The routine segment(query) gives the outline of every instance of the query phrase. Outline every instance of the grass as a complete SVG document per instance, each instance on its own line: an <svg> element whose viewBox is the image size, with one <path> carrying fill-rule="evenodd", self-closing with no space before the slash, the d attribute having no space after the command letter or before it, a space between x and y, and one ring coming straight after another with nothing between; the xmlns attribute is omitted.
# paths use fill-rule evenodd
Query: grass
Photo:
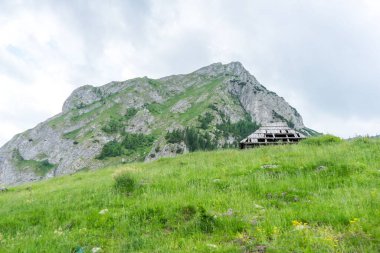
<svg viewBox="0 0 380 253"><path fill-rule="evenodd" d="M24 159L21 155L18 150L14 150L13 153L13 162L16 168L20 171L25 171L23 172L30 170L36 173L37 175L42 176L46 175L48 172L56 168L57 164L52 164L46 159L44 159L46 155L42 153L38 155L42 160L36 161L38 160L30 160Z"/></svg>
<svg viewBox="0 0 380 253"><path fill-rule="evenodd" d="M247 150L226 150L210 152L196 152L174 158L166 158L150 163L137 163L55 178L42 182L10 188L7 192L0 193L0 252L69 252L78 247L89 253L93 247L100 247L105 252L378 252L380 233L380 139L359 139L354 141L327 142L322 145L318 141L289 146L276 146ZM128 194L116 189L120 184L128 188ZM127 175L120 183L116 176Z"/></svg>
<svg viewBox="0 0 380 253"><path fill-rule="evenodd" d="M216 88L218 84L222 81L219 79L214 80L214 81L207 83L202 86L191 87L182 93L176 96L170 98L162 104L154 103L147 105L148 109L154 115L158 117L167 117L167 114L177 114L175 113L171 113L170 110L175 104L181 100L191 98L196 100L198 97L207 92L209 92ZM199 114L199 109L197 105L193 105L189 110L195 110L184 114L189 118L196 118Z"/></svg>
<svg viewBox="0 0 380 253"><path fill-rule="evenodd" d="M79 129L74 130L70 132L63 134L63 136L66 140L67 139L75 140L82 129L83 128L79 128Z"/></svg>

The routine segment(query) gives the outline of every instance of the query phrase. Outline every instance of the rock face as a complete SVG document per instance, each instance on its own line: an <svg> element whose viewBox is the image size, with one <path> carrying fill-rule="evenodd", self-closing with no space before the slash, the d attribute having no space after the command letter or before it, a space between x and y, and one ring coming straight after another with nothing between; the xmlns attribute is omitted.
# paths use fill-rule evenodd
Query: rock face
<svg viewBox="0 0 380 253"><path fill-rule="evenodd" d="M120 82L112 82L100 87L88 85L76 89L64 103L62 112L31 129L14 137L0 149L0 185L13 185L76 172L81 170L97 168L122 161L154 160L160 157L171 156L189 152L189 147L182 141L170 143L165 136L168 131L194 126L209 138L219 147L236 143L239 136L224 129L223 124L234 124L243 120L248 120L260 124L283 121L307 135L313 132L304 127L302 119L298 112L281 97L265 88L238 61L227 64L216 63L185 75L168 76L160 79L138 78ZM153 144L144 150L140 149L134 153L127 151L118 157L102 160L97 158L107 143L122 141L126 133L147 135L154 139Z"/></svg>

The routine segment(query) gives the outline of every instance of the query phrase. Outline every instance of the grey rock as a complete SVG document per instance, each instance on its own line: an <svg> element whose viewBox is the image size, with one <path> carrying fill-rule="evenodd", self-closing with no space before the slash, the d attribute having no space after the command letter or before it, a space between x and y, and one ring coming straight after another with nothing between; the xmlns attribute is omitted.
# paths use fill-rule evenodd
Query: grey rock
<svg viewBox="0 0 380 253"><path fill-rule="evenodd" d="M168 143L161 147L157 144L146 157L145 159L146 163L148 161L153 161L158 159L162 157L174 157L180 154L184 154L189 152L185 144L186 143L180 142L182 143Z"/></svg>
<svg viewBox="0 0 380 253"><path fill-rule="evenodd" d="M222 214L225 216L233 216L235 212L234 212L232 208L229 208L226 213Z"/></svg>
<svg viewBox="0 0 380 253"><path fill-rule="evenodd" d="M263 165L259 168L265 169L269 169L278 168L279 166L280 165L272 164L266 164L264 165Z"/></svg>
<svg viewBox="0 0 380 253"><path fill-rule="evenodd" d="M70 96L65 102L62 109L64 113L73 109L77 109L82 108L88 105L100 100L102 97L101 90L97 88L90 85L86 85L81 87L80 87L73 91L73 92Z"/></svg>
<svg viewBox="0 0 380 253"><path fill-rule="evenodd" d="M328 167L321 165L322 166L318 166L315 170L318 172L320 172L328 170Z"/></svg>
<svg viewBox="0 0 380 253"><path fill-rule="evenodd" d="M174 105L171 109L170 111L176 113L183 113L192 106L191 105L186 99L183 100L181 100Z"/></svg>
<svg viewBox="0 0 380 253"><path fill-rule="evenodd" d="M137 114L131 121L128 125L126 129L127 132L136 133L140 133L149 134L151 131L151 127L153 123L154 125L155 119L153 115L146 109L140 110Z"/></svg>

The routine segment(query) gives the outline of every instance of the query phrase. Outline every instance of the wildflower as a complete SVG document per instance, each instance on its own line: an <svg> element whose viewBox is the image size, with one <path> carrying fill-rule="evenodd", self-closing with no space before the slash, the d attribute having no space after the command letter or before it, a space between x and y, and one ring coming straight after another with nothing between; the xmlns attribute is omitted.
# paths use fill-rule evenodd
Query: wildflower
<svg viewBox="0 0 380 253"><path fill-rule="evenodd" d="M104 209L100 211L99 214L102 215L106 214L109 210L108 209Z"/></svg>
<svg viewBox="0 0 380 253"><path fill-rule="evenodd" d="M297 226L302 225L302 222L295 220L293 220L292 223L293 226Z"/></svg>
<svg viewBox="0 0 380 253"><path fill-rule="evenodd" d="M306 223L300 222L302 221L293 220L292 223L293 227L294 226L296 230L301 230L309 227L307 226L308 224Z"/></svg>
<svg viewBox="0 0 380 253"><path fill-rule="evenodd" d="M326 241L330 243L335 247L339 246L338 245L338 239L335 237L331 235L326 237Z"/></svg>
<svg viewBox="0 0 380 253"><path fill-rule="evenodd" d="M213 248L217 248L217 245L213 244L207 244L208 247Z"/></svg>
<svg viewBox="0 0 380 253"><path fill-rule="evenodd" d="M63 235L64 232L60 226L59 228L54 231L54 235L55 234L59 236Z"/></svg>
<svg viewBox="0 0 380 253"><path fill-rule="evenodd" d="M257 227L256 230L259 234L260 233L264 231L263 230L261 227Z"/></svg>
<svg viewBox="0 0 380 253"><path fill-rule="evenodd" d="M236 237L238 242L242 242L240 243L245 244L249 241L250 241L251 238L250 237L247 233L237 233Z"/></svg>
<svg viewBox="0 0 380 253"><path fill-rule="evenodd" d="M272 231L273 235L278 235L280 232L279 228L275 226L274 226Z"/></svg>
<svg viewBox="0 0 380 253"><path fill-rule="evenodd" d="M351 223L349 224L354 224L360 221L360 219L358 218L354 218L349 221Z"/></svg>
<svg viewBox="0 0 380 253"><path fill-rule="evenodd" d="M96 247L92 248L91 252L93 253L97 253L102 252L102 249L99 247Z"/></svg>

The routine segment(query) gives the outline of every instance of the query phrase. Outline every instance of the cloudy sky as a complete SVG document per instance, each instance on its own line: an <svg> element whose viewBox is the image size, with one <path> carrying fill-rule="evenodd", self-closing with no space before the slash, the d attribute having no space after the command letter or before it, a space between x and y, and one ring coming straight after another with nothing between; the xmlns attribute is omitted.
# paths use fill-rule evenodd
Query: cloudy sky
<svg viewBox="0 0 380 253"><path fill-rule="evenodd" d="M13 136L60 112L64 101L76 87L87 84L101 85L114 80L124 80L140 76L159 77L172 74L187 73L206 65L216 62L240 61L264 86L282 96L302 114L306 126L322 132L348 137L360 134L380 134L380 6L380 1L354 0L320 0L316 1L298 0L217 0L213 1L195 0L177 1L165 0L95 1L37 1L1 0L0 5L0 146Z"/></svg>

